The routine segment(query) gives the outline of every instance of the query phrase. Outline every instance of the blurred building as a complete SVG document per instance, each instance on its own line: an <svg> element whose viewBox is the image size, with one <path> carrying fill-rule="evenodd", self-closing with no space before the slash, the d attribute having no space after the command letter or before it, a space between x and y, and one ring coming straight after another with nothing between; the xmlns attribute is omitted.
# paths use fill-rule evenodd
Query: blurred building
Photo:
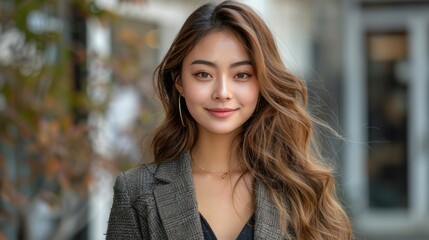
<svg viewBox="0 0 429 240"><path fill-rule="evenodd" d="M429 127L428 123L429 115L429 1L374 1L344 1L343 11L342 42L342 53L344 74L342 119L346 136L350 141L344 151L344 181L348 198L354 218L355 225L359 231L370 236L386 237L388 239L428 239L429 219L429 153Z"/></svg>

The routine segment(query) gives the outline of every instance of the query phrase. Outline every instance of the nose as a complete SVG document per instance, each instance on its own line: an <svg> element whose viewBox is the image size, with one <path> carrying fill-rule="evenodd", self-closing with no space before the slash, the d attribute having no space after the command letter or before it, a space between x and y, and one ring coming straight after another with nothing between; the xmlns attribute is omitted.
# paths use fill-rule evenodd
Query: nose
<svg viewBox="0 0 429 240"><path fill-rule="evenodd" d="M227 101L231 99L232 97L230 82L229 82L227 77L223 76L216 81L216 87L215 87L213 95L216 100L221 101Z"/></svg>

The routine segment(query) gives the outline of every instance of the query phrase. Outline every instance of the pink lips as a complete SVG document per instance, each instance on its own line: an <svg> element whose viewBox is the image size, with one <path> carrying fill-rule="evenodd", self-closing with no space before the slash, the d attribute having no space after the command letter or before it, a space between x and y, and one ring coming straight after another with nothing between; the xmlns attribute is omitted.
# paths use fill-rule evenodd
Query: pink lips
<svg viewBox="0 0 429 240"><path fill-rule="evenodd" d="M238 109L226 108L209 108L211 109L207 109L210 114L218 118L225 118L230 116Z"/></svg>

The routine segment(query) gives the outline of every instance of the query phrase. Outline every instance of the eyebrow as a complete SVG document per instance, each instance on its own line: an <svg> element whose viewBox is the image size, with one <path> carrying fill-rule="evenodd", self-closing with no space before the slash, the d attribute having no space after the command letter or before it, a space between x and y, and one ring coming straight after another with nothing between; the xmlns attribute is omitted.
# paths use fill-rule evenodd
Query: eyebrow
<svg viewBox="0 0 429 240"><path fill-rule="evenodd" d="M215 67L216 69L217 65L215 63L205 60L204 60L199 59L192 62L191 65L198 64L206 65L211 67ZM231 68L240 66L245 65L249 65L253 66L252 62L248 60L242 60L244 61L239 61L231 64L230 66Z"/></svg>

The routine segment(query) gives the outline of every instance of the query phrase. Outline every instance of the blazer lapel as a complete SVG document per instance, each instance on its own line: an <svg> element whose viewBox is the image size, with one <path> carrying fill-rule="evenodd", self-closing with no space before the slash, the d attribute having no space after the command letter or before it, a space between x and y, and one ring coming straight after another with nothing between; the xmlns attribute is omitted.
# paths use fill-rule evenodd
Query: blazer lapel
<svg viewBox="0 0 429 240"><path fill-rule="evenodd" d="M189 154L187 153L177 159L161 164L160 165L155 174L155 179L157 179L157 185L154 190L155 199L160 217L164 228L169 239L203 239L203 235L200 220L192 178L192 174L190 158Z"/></svg>
<svg viewBox="0 0 429 240"><path fill-rule="evenodd" d="M266 189L262 184L255 180L256 207L255 205L255 223L254 236L256 240L263 239L286 239L280 227L279 222L279 216L276 208L273 202Z"/></svg>

